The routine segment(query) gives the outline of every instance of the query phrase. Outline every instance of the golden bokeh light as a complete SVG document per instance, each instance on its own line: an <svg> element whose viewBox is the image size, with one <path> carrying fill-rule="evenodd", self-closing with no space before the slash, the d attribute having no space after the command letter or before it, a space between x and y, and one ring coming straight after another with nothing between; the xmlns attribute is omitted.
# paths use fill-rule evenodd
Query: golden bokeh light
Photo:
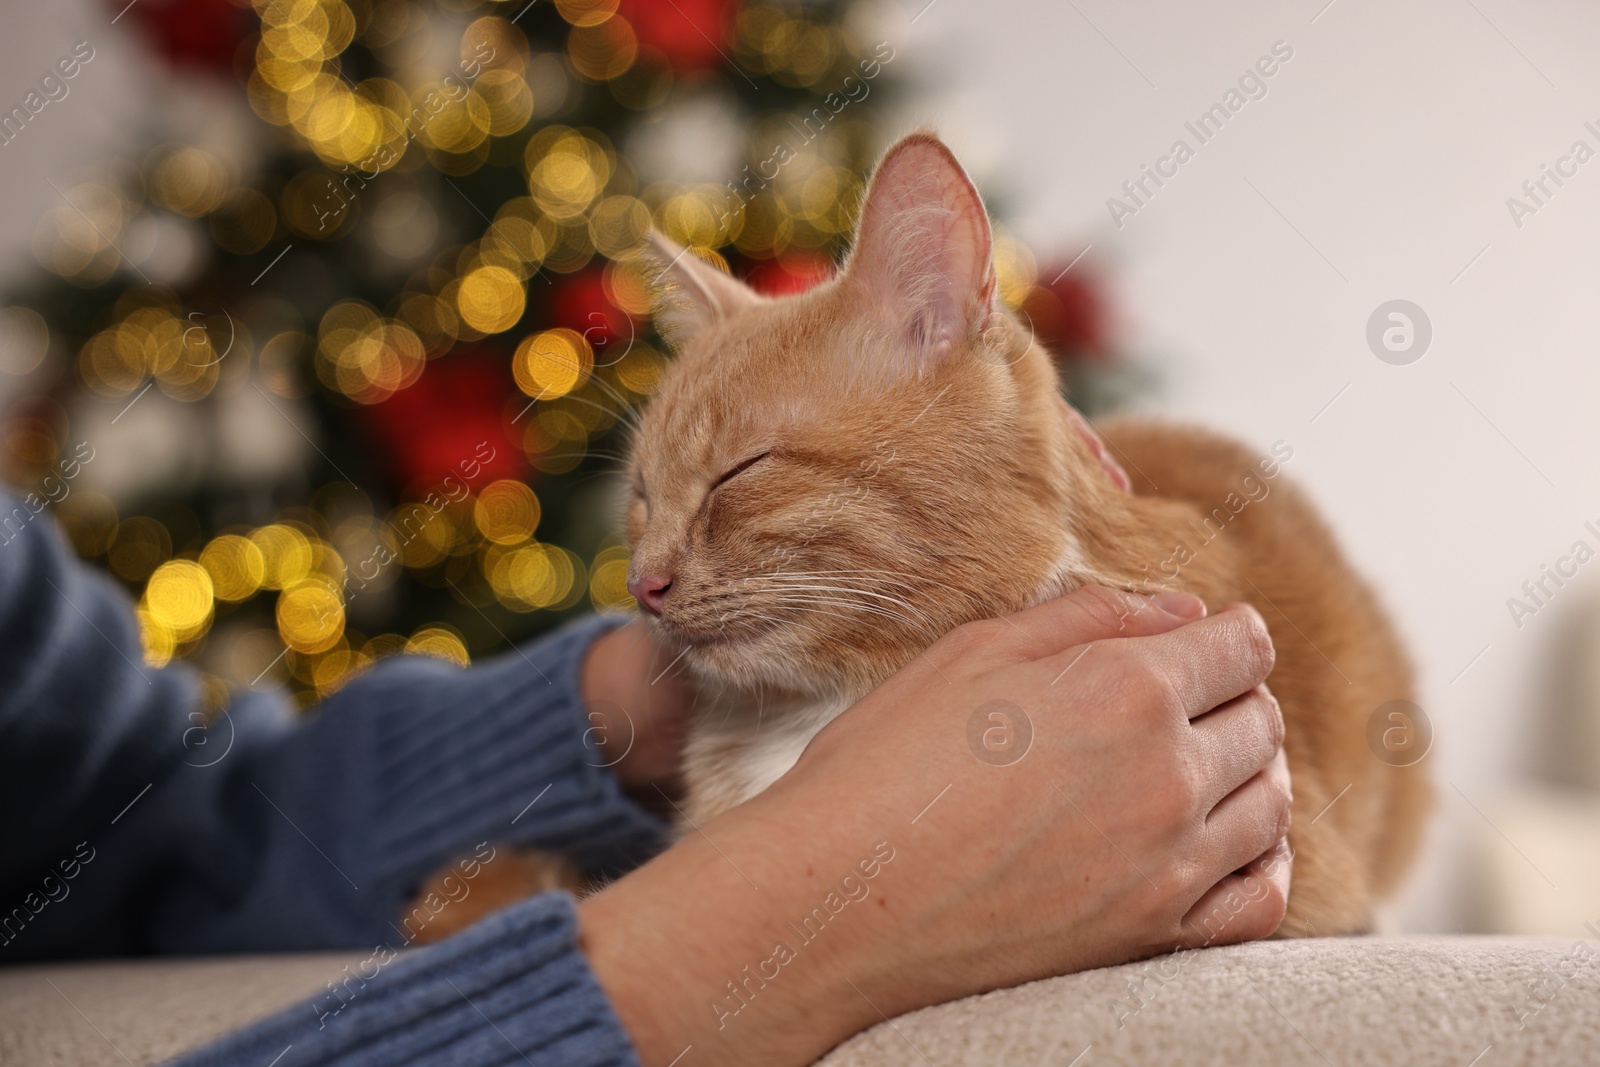
<svg viewBox="0 0 1600 1067"><path fill-rule="evenodd" d="M553 404L546 404L529 420L523 443L530 462L540 471L550 474L561 474L573 470L587 455L587 428L573 412Z"/></svg>
<svg viewBox="0 0 1600 1067"><path fill-rule="evenodd" d="M614 260L638 249L648 234L652 219L649 208L642 201L626 195L609 196L598 203L590 213L588 224L591 239L597 252Z"/></svg>
<svg viewBox="0 0 1600 1067"><path fill-rule="evenodd" d="M639 53L637 37L630 23L619 15L594 25L577 25L569 32L566 54L573 71L581 77L596 82L602 82L622 76L631 68Z"/></svg>
<svg viewBox="0 0 1600 1067"><path fill-rule="evenodd" d="M402 558L398 536L393 528L367 513L348 517L333 531L332 540L342 558L350 561L347 580L353 588L362 592L388 588L398 580L403 565L395 561Z"/></svg>
<svg viewBox="0 0 1600 1067"><path fill-rule="evenodd" d="M1037 278L1037 267L1031 251L1002 227L995 227L993 248L994 266L997 286L1000 296L1008 306L1015 307L1020 306Z"/></svg>
<svg viewBox="0 0 1600 1067"><path fill-rule="evenodd" d="M228 174L221 161L211 154L195 147L182 147L166 155L154 168L149 189L152 199L170 210L189 217L199 217L208 213L221 204L227 192Z"/></svg>
<svg viewBox="0 0 1600 1067"><path fill-rule="evenodd" d="M450 555L455 543L454 533L457 520L449 508L436 514L431 509L420 503L401 504L391 511L387 520L389 526L396 531L399 543L399 556L406 568L425 569L436 565Z"/></svg>
<svg viewBox="0 0 1600 1067"><path fill-rule="evenodd" d="M618 0L555 0L555 6L562 18L572 25L585 27L599 25L612 17L618 9Z"/></svg>
<svg viewBox="0 0 1600 1067"><path fill-rule="evenodd" d="M460 335L460 320L453 302L429 293L412 293L402 299L396 317L416 332L430 355L438 354L448 349Z"/></svg>
<svg viewBox="0 0 1600 1067"><path fill-rule="evenodd" d="M280 194L277 209L283 222L295 233L314 240L332 240L349 231L358 217L362 201L353 185L344 185L326 170L308 169L291 177Z"/></svg>
<svg viewBox="0 0 1600 1067"><path fill-rule="evenodd" d="M284 589L277 602L276 617L280 637L289 648L301 653L321 652L334 646L343 635L345 619L343 602L336 588L320 577L300 581Z"/></svg>
<svg viewBox="0 0 1600 1067"><path fill-rule="evenodd" d="M475 82L473 88L487 107L487 132L493 136L504 136L515 133L527 124L532 115L534 102L531 91L520 74L507 70L487 70Z"/></svg>
<svg viewBox="0 0 1600 1067"><path fill-rule="evenodd" d="M514 611L528 611L542 609L559 610L572 605L588 588L581 561L569 551L554 545L529 542L513 546L491 545L485 552L482 564L484 575L499 602Z"/></svg>
<svg viewBox="0 0 1600 1067"><path fill-rule="evenodd" d="M470 658L460 634L447 627L436 625L419 629L406 641L404 650L409 653L427 655L453 662L462 667L470 666Z"/></svg>
<svg viewBox="0 0 1600 1067"><path fill-rule="evenodd" d="M526 338L519 344L513 357L512 368L516 384L526 395L539 399L550 399L567 394L588 374L593 365L593 353L587 341L575 331L563 327L544 331Z"/></svg>
<svg viewBox="0 0 1600 1067"><path fill-rule="evenodd" d="M427 357L426 347L417 332L404 323L383 319L368 305L359 301L343 301L324 314L319 331L316 366L318 377L326 386L360 403L376 403L415 383L421 374Z"/></svg>
<svg viewBox="0 0 1600 1067"><path fill-rule="evenodd" d="M730 217L723 207L723 191L706 187L698 187L692 191L672 196L657 213L656 222L664 233L679 244L701 253L703 258L708 258L703 251L722 245ZM722 270L727 270L726 261L713 252Z"/></svg>
<svg viewBox="0 0 1600 1067"><path fill-rule="evenodd" d="M649 315L653 305L653 290L645 274L645 264L641 256L615 260L606 265L602 275L604 291L609 303L637 319Z"/></svg>
<svg viewBox="0 0 1600 1067"><path fill-rule="evenodd" d="M546 254L544 266L557 273L568 273L577 271L588 265L594 254L594 250L587 225L581 217L562 224L555 233L555 238Z"/></svg>
<svg viewBox="0 0 1600 1067"><path fill-rule="evenodd" d="M631 392L641 396L652 394L658 385L665 367L664 360L654 349L642 344L635 344L613 369L612 373L618 382Z"/></svg>
<svg viewBox="0 0 1600 1067"><path fill-rule="evenodd" d="M505 267L487 266L472 271L461 280L456 302L462 320L474 329L485 334L499 333L511 328L521 319L525 308L525 295L521 280Z"/></svg>
<svg viewBox="0 0 1600 1067"><path fill-rule="evenodd" d="M292 127L327 164L353 164L370 156L383 145L402 152L405 142L397 137L402 121L380 92L371 92L365 84L353 91L330 65L354 40L358 29L357 17L342 0L275 0L257 4L262 25L255 66L246 89L252 108L268 122Z"/></svg>
<svg viewBox="0 0 1600 1067"><path fill-rule="evenodd" d="M503 545L516 544L532 536L540 517L540 504L530 487L519 481L504 479L492 483L484 488L474 505L474 518L480 532L491 542Z"/></svg>
<svg viewBox="0 0 1600 1067"><path fill-rule="evenodd" d="M441 83L430 83L413 94L412 116L416 116L419 111L427 117L425 122L413 120L412 129L425 146L456 154L467 153L479 147L490 134L492 114L489 102L475 89L462 94ZM527 106L531 114L531 96Z"/></svg>
<svg viewBox="0 0 1600 1067"><path fill-rule="evenodd" d="M529 58L529 43L515 20L492 15L485 15L474 20L461 35L459 54L464 65L478 61L485 70L498 70L525 73Z"/></svg>
<svg viewBox="0 0 1600 1067"><path fill-rule="evenodd" d="M260 528L249 535L249 539L261 553L263 565L262 589L284 589L302 580L312 571L313 559L310 541L300 529L285 523L277 523Z"/></svg>
<svg viewBox="0 0 1600 1067"><path fill-rule="evenodd" d="M630 553L624 548L613 546L602 550L591 564L589 587L590 600L596 610L637 609L637 602L627 588L627 577Z"/></svg>
<svg viewBox="0 0 1600 1067"><path fill-rule="evenodd" d="M614 152L598 132L553 125L539 130L530 140L524 152L531 195L541 210L557 220L575 220L582 216L611 179L615 164Z"/></svg>
<svg viewBox="0 0 1600 1067"><path fill-rule="evenodd" d="M178 400L193 401L207 396L219 380L223 355L238 338L238 327L219 316L208 317L197 312L180 318L176 308L157 295L158 303L134 308L118 322L92 336L80 350L76 368L87 387L108 396L126 396L153 375L164 392Z"/></svg>
<svg viewBox="0 0 1600 1067"><path fill-rule="evenodd" d="M536 271L560 229L547 219L533 220L503 210L479 243L478 250L484 265L500 266L510 271L520 279L527 279Z"/></svg>
<svg viewBox="0 0 1600 1067"><path fill-rule="evenodd" d="M225 534L212 539L200 553L199 561L210 577L216 599L235 603L248 599L260 591L266 575L265 557L255 542L236 534Z"/></svg>
<svg viewBox="0 0 1600 1067"><path fill-rule="evenodd" d="M352 651L343 639L333 647L316 657L311 669L311 681L319 697L325 697L335 692L373 663L374 659L364 651L358 650Z"/></svg>
<svg viewBox="0 0 1600 1067"><path fill-rule="evenodd" d="M206 568L191 560L173 560L159 566L149 579L142 601L143 607L152 619L169 631L176 642L181 643L199 636L209 627L212 618L213 600L213 586Z"/></svg>
<svg viewBox="0 0 1600 1067"><path fill-rule="evenodd" d="M310 343L308 337L297 330L285 330L270 337L261 347L256 362L264 385L279 396L292 398L304 396L312 389L301 370L300 352Z"/></svg>

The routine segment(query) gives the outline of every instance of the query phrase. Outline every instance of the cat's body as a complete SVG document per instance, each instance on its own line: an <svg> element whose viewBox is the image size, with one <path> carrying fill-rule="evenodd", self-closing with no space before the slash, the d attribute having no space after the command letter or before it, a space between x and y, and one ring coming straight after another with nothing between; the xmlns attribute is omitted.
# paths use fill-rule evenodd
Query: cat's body
<svg viewBox="0 0 1600 1067"><path fill-rule="evenodd" d="M630 587L707 691L687 741L685 821L698 826L769 785L789 768L818 729L949 630L968 621L1006 614L1088 583L1196 592L1214 609L1239 600L1257 606L1278 649L1270 686L1282 705L1295 795L1291 844L1297 852L1285 935L1353 932L1370 927L1373 896L1394 885L1418 839L1428 789L1417 767L1392 767L1368 747L1368 721L1384 703L1412 698L1410 675L1393 630L1308 503L1280 473L1291 444L1262 457L1204 431L1129 421L1092 430L1060 397L1052 360L996 298L988 221L967 176L938 140L919 133L891 148L870 184L851 257L837 278L799 295L769 301L690 254L659 245L669 304L659 318L678 351L639 424L630 464Z"/></svg>

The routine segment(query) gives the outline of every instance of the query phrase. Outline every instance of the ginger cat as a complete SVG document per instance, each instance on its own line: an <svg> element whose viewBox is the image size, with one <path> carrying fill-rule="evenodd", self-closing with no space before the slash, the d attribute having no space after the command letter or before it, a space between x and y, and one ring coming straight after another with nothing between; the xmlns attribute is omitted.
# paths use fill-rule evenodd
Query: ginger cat
<svg viewBox="0 0 1600 1067"><path fill-rule="evenodd" d="M1282 705L1294 788L1294 882L1281 937L1368 930L1374 898L1395 886L1419 839L1430 790L1418 766L1392 767L1368 749L1368 719L1387 701L1412 698L1411 676L1395 632L1303 495L1277 477L1288 446L1265 458L1203 430L1132 420L1111 420L1095 431L1062 400L1051 358L997 299L988 220L977 191L946 146L921 132L892 146L871 178L850 256L837 277L801 294L769 300L695 256L655 239L666 289L659 321L678 354L643 414L632 452L626 529L633 548L630 588L709 693L687 742L685 818L698 825L769 786L792 765L815 732L955 625L1015 611L1091 582L1148 592L1164 588L1195 592L1213 608L1247 600L1266 618L1279 654L1268 684Z"/></svg>
<svg viewBox="0 0 1600 1067"><path fill-rule="evenodd" d="M687 743L685 815L697 825L765 788L791 766L815 731L950 629L966 621L1008 613L1091 582L1144 591L1173 587L1199 594L1212 608L1247 600L1266 618L1279 654L1269 685L1282 704L1294 787L1295 876L1284 932L1333 934L1368 929L1374 896L1393 887L1416 845L1429 792L1418 767L1390 767L1367 747L1368 720L1383 703L1412 697L1411 677L1395 632L1302 494L1276 478L1284 454L1264 458L1202 430L1130 420L1108 421L1101 432L1132 474L1131 484L1085 423L1061 399L1051 358L996 298L989 225L978 193L950 151L932 135L912 134L887 152L868 186L851 255L836 279L797 296L767 300L696 257L656 241L672 289L660 322L679 353L642 417L630 468L631 587L699 678L717 690Z"/></svg>

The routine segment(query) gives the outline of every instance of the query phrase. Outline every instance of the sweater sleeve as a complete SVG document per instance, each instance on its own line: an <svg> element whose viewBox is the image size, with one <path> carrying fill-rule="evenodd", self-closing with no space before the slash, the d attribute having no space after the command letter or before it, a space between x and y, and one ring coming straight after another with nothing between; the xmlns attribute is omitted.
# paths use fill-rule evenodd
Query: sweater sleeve
<svg viewBox="0 0 1600 1067"><path fill-rule="evenodd" d="M578 687L580 662L591 641L610 621L592 617L468 669L425 657L393 657L354 680L309 716L295 716L281 692L244 690L210 721L201 719L198 678L183 665L154 670L142 661L136 621L122 590L68 555L45 516L0 530L0 809L15 813L0 858L0 961L137 953L198 953L363 947L405 941L394 922L421 880L452 861L504 845L528 845L572 855L597 874L633 866L659 846L664 826L627 800L590 742ZM568 929L546 903L539 930Z"/></svg>
<svg viewBox="0 0 1600 1067"><path fill-rule="evenodd" d="M543 894L505 910L436 946L397 954L381 946L355 966L330 975L326 994L296 1005L176 1062L172 1067L399 1067L412 1064L467 1063L482 1065L559 1064L569 1067L620 1067L637 1064L629 1040L577 948L573 901L564 894Z"/></svg>

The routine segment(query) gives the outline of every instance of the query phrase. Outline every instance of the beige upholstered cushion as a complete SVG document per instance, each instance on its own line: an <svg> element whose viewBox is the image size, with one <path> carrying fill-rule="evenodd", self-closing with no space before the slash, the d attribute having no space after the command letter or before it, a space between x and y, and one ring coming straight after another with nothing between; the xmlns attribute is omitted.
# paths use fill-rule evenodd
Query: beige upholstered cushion
<svg viewBox="0 0 1600 1067"><path fill-rule="evenodd" d="M860 1034L825 1058L823 1067L993 1067L1085 1067L1122 1064L1325 1065L1390 1065L1590 1067L1600 1063L1600 943L1554 939L1453 937L1317 939L1222 948L1053 979L913 1013ZM0 1064L88 1066L154 1063L281 1006L318 993L358 954L132 962L0 969Z"/></svg>
<svg viewBox="0 0 1600 1067"><path fill-rule="evenodd" d="M859 1035L823 1060L826 1067L896 1064L945 1067L1069 1067L1124 1065L1255 1065L1501 1067L1513 1064L1571 1067L1600 1065L1600 943L1553 939L1452 937L1448 938L1336 938L1254 943L1065 976L913 1013Z"/></svg>
<svg viewBox="0 0 1600 1067"><path fill-rule="evenodd" d="M0 1064L33 1067L127 1067L158 1063L299 1000L326 993L326 982L341 976L341 967L359 964L369 953L168 959L0 968Z"/></svg>

